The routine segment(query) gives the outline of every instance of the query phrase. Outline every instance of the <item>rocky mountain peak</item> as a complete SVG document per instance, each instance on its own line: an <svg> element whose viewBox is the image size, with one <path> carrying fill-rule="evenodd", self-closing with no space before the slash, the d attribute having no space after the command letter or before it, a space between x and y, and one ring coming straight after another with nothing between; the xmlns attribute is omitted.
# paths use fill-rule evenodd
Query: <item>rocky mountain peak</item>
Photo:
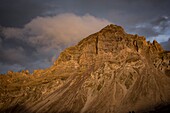
<svg viewBox="0 0 170 113"><path fill-rule="evenodd" d="M91 35L81 41L80 41L78 45L80 45L82 43L86 43L86 41L90 40L91 41L95 39L92 39L97 37L95 36L100 37L98 36L103 36L103 38L108 36L106 35L110 36L107 38L114 38L115 35L115 37L118 36L124 36L126 33L122 27L120 26L115 25L111 24L109 25L108 25L102 29L98 32Z"/></svg>
<svg viewBox="0 0 170 113"><path fill-rule="evenodd" d="M121 26L119 26L111 24L107 26L98 32L89 36L81 41L76 45L72 47L68 48L61 53L55 64L60 64L61 62L76 61L77 61L78 65L81 66L86 65L87 67L95 64L96 65L98 61L103 62L111 60L113 60L109 58L111 58L116 55L122 52L123 51L129 51L137 53L137 54L150 55L156 54L164 51L160 44L155 40L151 43L146 41L145 37L136 35L128 34L127 34Z"/></svg>
<svg viewBox="0 0 170 113"><path fill-rule="evenodd" d="M0 76L0 112L29 113L66 113L126 113L130 111L133 111L138 113L159 110L160 106L168 106L164 109L169 110L170 100L170 52L164 51L159 43L155 40L151 43L146 41L145 37L126 33L122 27L110 24L98 32L91 35L85 38L76 45L65 49L60 55L52 67L42 70L36 70L31 75L29 71L15 72L10 71L5 75Z"/></svg>
<svg viewBox="0 0 170 113"><path fill-rule="evenodd" d="M118 32L122 33L123 35L125 33L124 29L120 26L111 24L109 25L108 25L101 30L100 32L108 32L109 31L114 33L115 31L115 33Z"/></svg>

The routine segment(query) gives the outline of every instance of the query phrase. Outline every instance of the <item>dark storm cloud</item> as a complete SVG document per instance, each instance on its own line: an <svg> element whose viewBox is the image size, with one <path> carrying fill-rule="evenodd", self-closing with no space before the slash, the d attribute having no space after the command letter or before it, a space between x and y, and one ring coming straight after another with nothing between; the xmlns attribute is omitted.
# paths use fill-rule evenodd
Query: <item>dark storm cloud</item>
<svg viewBox="0 0 170 113"><path fill-rule="evenodd" d="M169 9L170 1L168 0L99 0L101 1L95 0L77 0L75 3L75 0L73 0L68 3L70 5L66 7L65 8L66 11L70 11L79 14L90 13L90 14L95 16L107 18L110 21L114 23L122 25L126 27L128 25L133 25L137 23L144 22L145 22L156 17L163 16L161 15L166 15L168 16L170 14Z"/></svg>
<svg viewBox="0 0 170 113"><path fill-rule="evenodd" d="M92 15L96 16L100 18L105 18L112 22L117 24L122 25L125 27L139 23L145 22L149 20L160 16L165 15L169 16L170 14L169 9L170 1L168 0L103 0L97 1L99 0L55 0L57 1L51 0L12 0L1 0L0 3L0 12L1 16L0 20L0 24L4 26L20 26L25 24L29 22L33 18L37 16L56 15L54 14L64 13L68 12L80 15L83 15L88 13Z"/></svg>
<svg viewBox="0 0 170 113"><path fill-rule="evenodd" d="M37 51L37 47L32 45L29 43L27 43L27 41L16 38L11 38L9 39L5 37L1 37L0 40L0 54L1 52L0 59L0 73L3 73L9 70L18 71L25 69L33 70L34 69L43 68L47 67L51 64L50 57L53 57L49 55L44 55Z"/></svg>
<svg viewBox="0 0 170 113"><path fill-rule="evenodd" d="M35 48L30 45L22 40L18 39L4 39L6 38L2 39L1 40L0 54L1 53L0 59L1 63L14 64L23 64L31 61L32 60L34 59L29 59L27 56L31 57L35 59L35 56L33 56L36 51Z"/></svg>
<svg viewBox="0 0 170 113"><path fill-rule="evenodd" d="M49 1L53 1L51 0L1 0L0 3L0 12L1 16L0 21L0 25L5 26L20 26L20 27L29 22L30 20L39 15L43 15L47 10L53 10L53 8L58 8L53 5L51 5L50 6Z"/></svg>

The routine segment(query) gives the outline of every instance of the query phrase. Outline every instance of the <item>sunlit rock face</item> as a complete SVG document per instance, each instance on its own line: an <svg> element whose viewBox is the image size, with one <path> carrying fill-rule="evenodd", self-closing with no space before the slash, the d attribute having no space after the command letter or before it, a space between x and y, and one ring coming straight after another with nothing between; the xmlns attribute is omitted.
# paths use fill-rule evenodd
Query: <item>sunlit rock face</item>
<svg viewBox="0 0 170 113"><path fill-rule="evenodd" d="M170 53L162 49L159 43L155 41L152 43L146 41L144 37L136 35L127 34L122 27L114 25L108 25L100 31L87 37L74 46L64 50L54 64L54 65L47 69L43 70L36 70L31 75L28 71L24 71L15 73L10 71L5 75L0 75L0 111L5 112L24 113L22 112L35 113L76 113L126 113L130 111L139 112L143 112L159 110L158 107L163 106L168 106L170 102Z"/></svg>

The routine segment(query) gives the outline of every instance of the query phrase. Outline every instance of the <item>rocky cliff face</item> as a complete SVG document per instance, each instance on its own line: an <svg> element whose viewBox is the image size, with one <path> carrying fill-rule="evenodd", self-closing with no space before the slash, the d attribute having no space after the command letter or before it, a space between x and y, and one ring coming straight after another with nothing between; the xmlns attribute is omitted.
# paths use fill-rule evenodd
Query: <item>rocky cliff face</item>
<svg viewBox="0 0 170 113"><path fill-rule="evenodd" d="M170 53L163 50L159 43L155 41L152 43L146 41L144 37L128 34L124 31L122 27L114 25L108 25L100 31L84 39L74 46L66 49L61 53L54 65L47 69L43 70L36 70L31 74L27 71L13 73L15 72L9 72L5 75L0 75L0 111L5 112L13 112L20 113L18 112L55 113L66 113L64 112L77 113L125 113L131 111L139 112L154 111L157 106L167 106L170 102Z"/></svg>

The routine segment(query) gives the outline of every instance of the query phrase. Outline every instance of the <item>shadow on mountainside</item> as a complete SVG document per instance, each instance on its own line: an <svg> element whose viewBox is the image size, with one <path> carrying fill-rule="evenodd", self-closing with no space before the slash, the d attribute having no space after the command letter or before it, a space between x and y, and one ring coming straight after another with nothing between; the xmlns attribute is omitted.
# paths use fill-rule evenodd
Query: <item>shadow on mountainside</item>
<svg viewBox="0 0 170 113"><path fill-rule="evenodd" d="M29 109L26 107L22 105L17 104L17 105L10 107L9 108L4 110L0 110L0 113L38 113L36 111L34 112ZM74 113L70 111L63 111L65 112L60 112L61 113ZM58 113L58 112L54 112L54 113Z"/></svg>
<svg viewBox="0 0 170 113"><path fill-rule="evenodd" d="M17 104L17 105L10 107L4 110L0 110L0 113L34 113L32 112L24 106L22 105Z"/></svg>
<svg viewBox="0 0 170 113"><path fill-rule="evenodd" d="M18 105L17 103L17 105L10 107L9 108L4 110L0 110L0 113L37 113L35 112L34 112L28 109L24 106L22 105ZM170 104L169 104L165 106L161 106L161 105L154 108L154 110L145 112L137 111L138 112L132 111L127 112L130 113L170 113ZM70 111L66 111L64 112L59 112L62 113L74 113ZM56 111L55 113L57 113Z"/></svg>
<svg viewBox="0 0 170 113"><path fill-rule="evenodd" d="M135 111L131 112L133 111L129 111L129 113L170 113L170 104L166 105L159 105L155 107L154 108L153 110L149 110L144 112L141 110L142 111L133 112Z"/></svg>
<svg viewBox="0 0 170 113"><path fill-rule="evenodd" d="M162 105L155 107L155 110L147 112L148 113L170 113L170 104L166 105L162 106Z"/></svg>

